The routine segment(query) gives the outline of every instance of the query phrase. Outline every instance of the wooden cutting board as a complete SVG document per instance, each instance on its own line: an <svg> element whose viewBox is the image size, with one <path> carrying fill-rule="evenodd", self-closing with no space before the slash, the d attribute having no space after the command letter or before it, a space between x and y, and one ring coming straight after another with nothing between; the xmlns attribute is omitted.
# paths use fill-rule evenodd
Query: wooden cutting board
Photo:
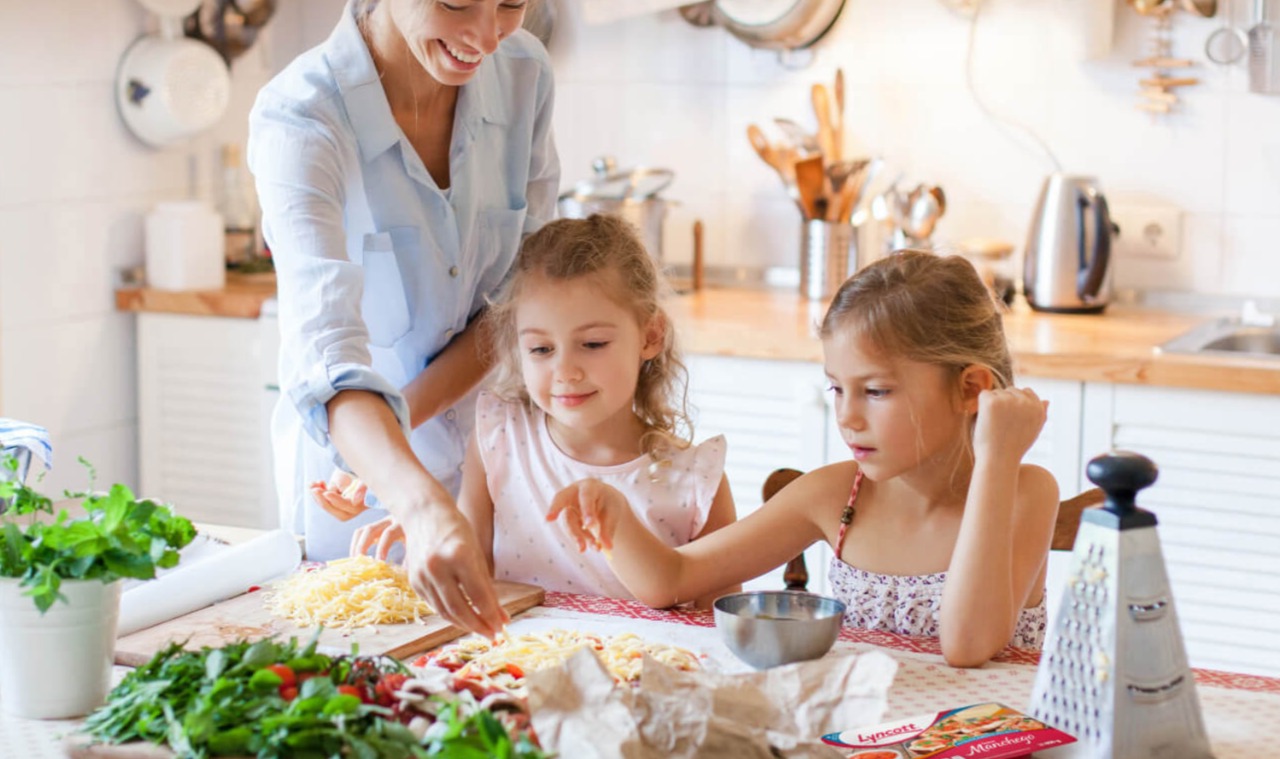
<svg viewBox="0 0 1280 759"><path fill-rule="evenodd" d="M136 667L148 661L172 642L181 642L187 650L197 650L205 646L220 647L242 639L255 640L276 636L284 640L295 636L302 642L309 640L313 631L274 616L264 606L265 592L256 590L120 638L116 641L115 660L117 664ZM432 649L463 635L466 631L433 614L422 623L379 625L347 630L325 629L318 638L320 646L347 652L357 642L360 655L386 655L401 659ZM496 580L495 587L502 606L512 615L541 604L545 592L537 586Z"/></svg>

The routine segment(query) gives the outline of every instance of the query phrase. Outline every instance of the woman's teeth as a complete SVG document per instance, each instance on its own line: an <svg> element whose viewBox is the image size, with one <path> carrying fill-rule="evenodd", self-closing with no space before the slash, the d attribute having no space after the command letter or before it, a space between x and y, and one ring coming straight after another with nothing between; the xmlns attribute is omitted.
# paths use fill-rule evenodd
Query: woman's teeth
<svg viewBox="0 0 1280 759"><path fill-rule="evenodd" d="M468 54L454 48L447 43L443 43L447 51L453 56L464 63L471 64L478 63L484 56L480 54Z"/></svg>

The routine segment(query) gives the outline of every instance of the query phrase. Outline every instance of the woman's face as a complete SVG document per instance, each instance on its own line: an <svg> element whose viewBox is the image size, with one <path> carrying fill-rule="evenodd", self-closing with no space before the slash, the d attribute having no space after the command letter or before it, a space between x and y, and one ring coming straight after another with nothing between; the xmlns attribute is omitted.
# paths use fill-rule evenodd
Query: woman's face
<svg viewBox="0 0 1280 759"><path fill-rule="evenodd" d="M393 22L414 57L433 78L448 86L462 86L472 77L484 58L495 51L501 41L521 27L529 0L383 0L389 2Z"/></svg>

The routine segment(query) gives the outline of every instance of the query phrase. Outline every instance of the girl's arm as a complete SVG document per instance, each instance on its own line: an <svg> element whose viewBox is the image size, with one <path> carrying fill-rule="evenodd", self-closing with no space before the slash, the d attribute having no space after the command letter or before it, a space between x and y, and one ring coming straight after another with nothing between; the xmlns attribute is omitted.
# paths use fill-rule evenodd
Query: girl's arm
<svg viewBox="0 0 1280 759"><path fill-rule="evenodd" d="M1020 464L1045 421L1045 405L1031 390L1011 389L983 392L978 399L978 418L974 435L975 462L961 525L948 570L940 611L940 640L944 656L951 666L980 666L1005 647L1013 633L1020 614L1043 574L1057 508L1058 492L1053 476L1040 467Z"/></svg>
<svg viewBox="0 0 1280 759"><path fill-rule="evenodd" d="M475 532L491 575L494 573L493 532L494 505L487 486L487 478L483 460L480 454L477 436L473 434L470 439L463 463L462 482L458 502L459 509L470 523Z"/></svg>
<svg viewBox="0 0 1280 759"><path fill-rule="evenodd" d="M731 490L726 476L722 475L721 481L713 499L706 522L702 530L693 540L698 540L721 528L736 522L736 510ZM735 583L708 594L700 596L695 600L695 608L710 609L715 599L723 595L739 592L741 588L741 583Z"/></svg>
<svg viewBox="0 0 1280 759"><path fill-rule="evenodd" d="M649 606L661 609L751 579L779 566L816 541L825 537L814 517L826 511L813 505L844 497L841 493L853 479L854 464L844 462L813 471L793 483L754 513L679 548L671 548L649 532L635 516L624 496L617 490L596 480L581 480L555 495L547 519L552 522L563 514L565 527L584 549L589 545L608 552L612 569L637 599Z"/></svg>

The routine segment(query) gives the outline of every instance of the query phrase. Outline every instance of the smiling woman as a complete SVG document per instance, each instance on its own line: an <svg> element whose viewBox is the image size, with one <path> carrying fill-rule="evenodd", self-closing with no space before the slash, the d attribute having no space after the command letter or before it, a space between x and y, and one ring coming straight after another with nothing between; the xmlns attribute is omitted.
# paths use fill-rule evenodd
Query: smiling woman
<svg viewBox="0 0 1280 759"><path fill-rule="evenodd" d="M560 170L551 131L553 81L547 52L521 25L530 3L526 0L358 0L344 10L327 42L298 58L261 91L250 117L249 160L263 211L263 231L277 267L281 330L281 398L272 420L276 475L284 524L305 536L308 558L324 560L346 555L354 530L389 513L400 517L406 532L406 567L411 584L439 614L477 632L492 633L505 621L473 534L454 505L465 442L474 419L472 389L489 367L477 349L480 312L506 275L521 239L554 217ZM331 482L338 471L357 475L368 487L361 503L350 503Z"/></svg>

